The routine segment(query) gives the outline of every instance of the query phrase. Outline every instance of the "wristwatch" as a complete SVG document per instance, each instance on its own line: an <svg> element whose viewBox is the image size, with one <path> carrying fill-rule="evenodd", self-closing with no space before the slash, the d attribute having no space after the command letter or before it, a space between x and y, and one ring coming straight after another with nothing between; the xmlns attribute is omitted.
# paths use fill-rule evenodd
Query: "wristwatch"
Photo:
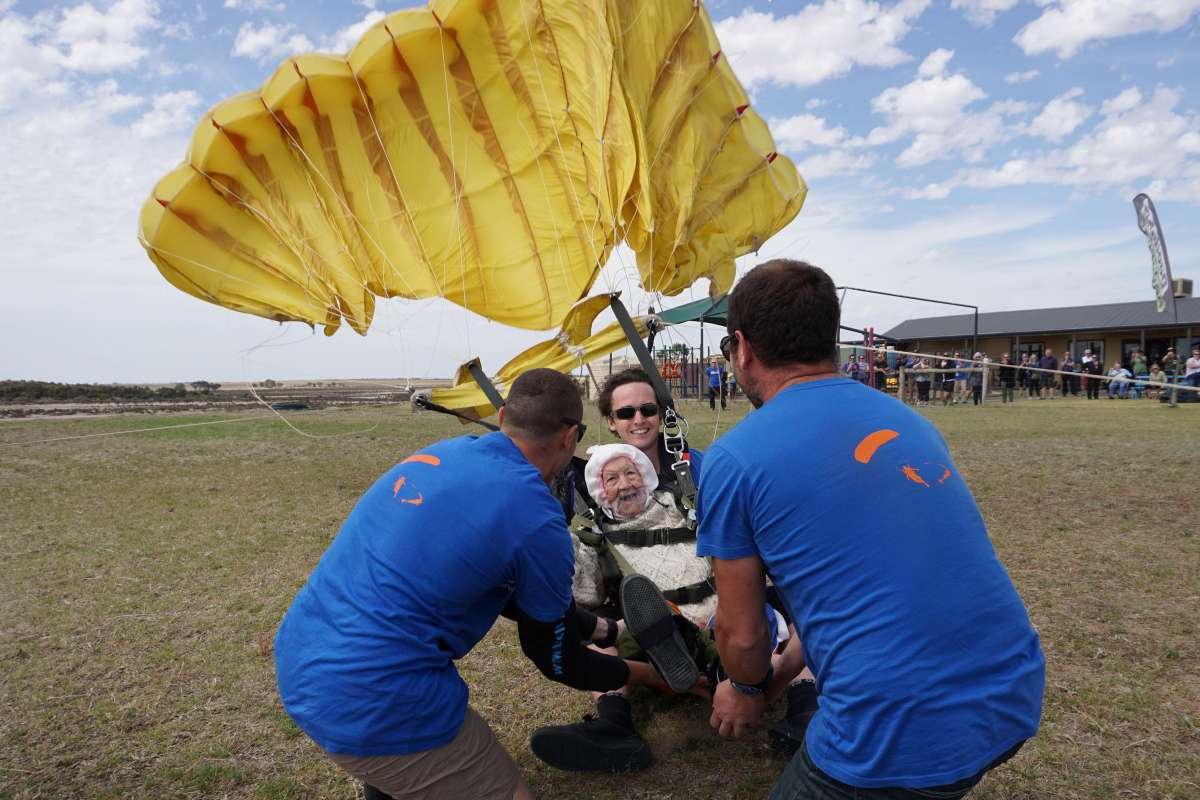
<svg viewBox="0 0 1200 800"><path fill-rule="evenodd" d="M756 684L743 684L731 678L730 680L731 684L735 690L744 695L751 696L760 696L765 692L773 676L773 666L769 666L767 672L763 679Z"/></svg>

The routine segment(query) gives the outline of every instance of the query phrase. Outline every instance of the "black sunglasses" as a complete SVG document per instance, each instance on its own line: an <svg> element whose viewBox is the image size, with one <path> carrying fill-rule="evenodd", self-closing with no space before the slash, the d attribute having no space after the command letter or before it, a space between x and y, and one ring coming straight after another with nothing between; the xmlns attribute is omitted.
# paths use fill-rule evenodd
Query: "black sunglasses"
<svg viewBox="0 0 1200 800"><path fill-rule="evenodd" d="M625 406L618 408L613 411L613 416L618 419L623 420L632 420L639 411L644 418L649 418L656 417L659 413L659 405L655 403L647 403L637 406Z"/></svg>
<svg viewBox="0 0 1200 800"><path fill-rule="evenodd" d="M721 340L719 346L721 352L723 356L727 361L730 360L731 352L735 342L733 335L726 335Z"/></svg>
<svg viewBox="0 0 1200 800"><path fill-rule="evenodd" d="M575 426L577 429L576 433L577 437L577 443L580 443L585 436L587 428L586 424L581 421L574 420L563 416L559 421L566 426Z"/></svg>

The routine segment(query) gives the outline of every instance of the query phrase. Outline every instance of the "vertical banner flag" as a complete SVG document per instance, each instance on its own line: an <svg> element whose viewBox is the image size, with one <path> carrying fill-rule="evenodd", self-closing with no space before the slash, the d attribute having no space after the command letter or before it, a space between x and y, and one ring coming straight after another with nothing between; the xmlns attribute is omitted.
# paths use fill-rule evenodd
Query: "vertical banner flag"
<svg viewBox="0 0 1200 800"><path fill-rule="evenodd" d="M1173 288L1167 251L1161 227L1152 201L1145 193L1136 195L1133 200L1140 230L1146 235L1152 262L1152 285L1156 293L1156 306L1159 314L1169 309L1173 319L1176 315Z"/></svg>

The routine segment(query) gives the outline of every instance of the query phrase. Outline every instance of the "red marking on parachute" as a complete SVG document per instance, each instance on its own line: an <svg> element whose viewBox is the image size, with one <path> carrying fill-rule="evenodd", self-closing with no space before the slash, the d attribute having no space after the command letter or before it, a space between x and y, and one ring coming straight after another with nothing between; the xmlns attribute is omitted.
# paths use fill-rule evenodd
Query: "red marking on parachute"
<svg viewBox="0 0 1200 800"><path fill-rule="evenodd" d="M711 57L710 61L711 65L715 65L719 60L721 56L721 50L717 50Z"/></svg>
<svg viewBox="0 0 1200 800"><path fill-rule="evenodd" d="M932 488L921 476L918 470L911 466L906 464L901 469L902 472L908 480L926 487L927 488Z"/></svg>
<svg viewBox="0 0 1200 800"><path fill-rule="evenodd" d="M302 79L306 79L306 77L301 70L297 62L293 59L291 62L295 72Z"/></svg>
<svg viewBox="0 0 1200 800"><path fill-rule="evenodd" d="M777 152L772 152L766 156L766 160L768 164L772 163L777 157Z"/></svg>
<svg viewBox="0 0 1200 800"><path fill-rule="evenodd" d="M900 433L889 429L882 429L870 433L859 442L854 451L854 459L860 463L867 464L871 460L878 448L898 437Z"/></svg>
<svg viewBox="0 0 1200 800"><path fill-rule="evenodd" d="M215 118L210 118L210 121L213 127L219 131L222 130L222 126L217 122Z"/></svg>
<svg viewBox="0 0 1200 800"><path fill-rule="evenodd" d="M169 202L161 198L155 198L160 205L165 208L169 208Z"/></svg>
<svg viewBox="0 0 1200 800"><path fill-rule="evenodd" d="M417 453L405 459L401 462L402 464L409 463L422 463L434 466L439 466L441 462L438 457L432 455Z"/></svg>
<svg viewBox="0 0 1200 800"><path fill-rule="evenodd" d="M434 18L440 28L443 27L443 23L435 11L431 7L430 12Z"/></svg>
<svg viewBox="0 0 1200 800"><path fill-rule="evenodd" d="M745 111L749 108L749 104L744 104L736 107L736 113L739 118L744 115Z"/></svg>

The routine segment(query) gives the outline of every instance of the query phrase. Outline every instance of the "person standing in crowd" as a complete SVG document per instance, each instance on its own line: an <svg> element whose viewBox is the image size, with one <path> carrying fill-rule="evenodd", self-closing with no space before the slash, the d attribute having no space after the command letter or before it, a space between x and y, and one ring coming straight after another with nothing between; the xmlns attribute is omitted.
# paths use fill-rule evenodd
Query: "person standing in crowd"
<svg viewBox="0 0 1200 800"><path fill-rule="evenodd" d="M885 390L888 370L888 357L885 351L881 349L875 352L873 364L874 380L874 388L882 392Z"/></svg>
<svg viewBox="0 0 1200 800"><path fill-rule="evenodd" d="M860 370L857 354L852 352L848 361L844 366L843 371L846 376L853 380L858 380L858 374Z"/></svg>
<svg viewBox="0 0 1200 800"><path fill-rule="evenodd" d="M984 375L983 355L980 353L975 353L974 358L976 364L972 365L972 369L969 374L973 405L977 406L981 404L983 391Z"/></svg>
<svg viewBox="0 0 1200 800"><path fill-rule="evenodd" d="M1042 375L1036 369L1039 363L1038 357L1030 353L1027 363L1029 369L1023 371L1027 373L1028 393L1030 399L1036 398L1041 399L1041 389Z"/></svg>
<svg viewBox="0 0 1200 800"><path fill-rule="evenodd" d="M944 357L939 364L939 368L944 371L939 373L942 389L943 405L947 405L954 402L954 394L956 383L956 375L955 362L949 357L949 353L943 353Z"/></svg>
<svg viewBox="0 0 1200 800"><path fill-rule="evenodd" d="M1178 373L1179 365L1179 360L1174 347L1168 347L1166 353L1161 360L1161 366L1167 377L1168 383L1173 382Z"/></svg>
<svg viewBox="0 0 1200 800"><path fill-rule="evenodd" d="M708 396L711 410L715 410L717 399L719 395L722 410L726 410L726 400L724 380L724 371L719 364L717 357L713 356L710 360L709 367L705 370L708 382Z"/></svg>
<svg viewBox="0 0 1200 800"><path fill-rule="evenodd" d="M1143 352L1139 349L1135 349L1132 353L1130 359L1130 371L1135 379L1148 375L1147 361Z"/></svg>
<svg viewBox="0 0 1200 800"><path fill-rule="evenodd" d="M925 407L929 406L930 396L930 389L931 379L928 371L929 363L926 359L919 359L916 363L914 369L917 370L914 382L916 389L916 405Z"/></svg>
<svg viewBox="0 0 1200 800"><path fill-rule="evenodd" d="M1042 370L1048 370L1041 374L1041 384L1045 389L1047 398L1054 399L1055 395L1056 379L1055 371L1059 369L1059 364L1051 349L1047 348L1037 365Z"/></svg>
<svg viewBox="0 0 1200 800"><path fill-rule="evenodd" d="M998 378L1000 383L1002 395L1002 403L1009 403L1014 401L1014 388L1016 384L1017 374L1017 369L1011 362L1010 354L1006 353L1002 355Z"/></svg>
<svg viewBox="0 0 1200 800"><path fill-rule="evenodd" d="M1065 373L1062 377L1062 394L1065 398L1068 394L1073 397L1078 395L1078 384L1077 365L1072 352L1069 348L1064 356L1061 366L1061 370Z"/></svg>
<svg viewBox="0 0 1200 800"><path fill-rule="evenodd" d="M768 574L792 614L822 699L802 745L774 786L773 800L804 798L823 800L961 798L1038 731L1046 668L1038 636L1016 589L990 543L984 520L941 435L922 415L839 376L835 359L840 305L830 276L803 262L775 260L756 267L739 281L729 299L730 364L756 410L709 448L698 497L698 555L712 557L721 606L716 621L716 644L728 677L715 687L710 725L723 736L739 736L760 723L772 674L769 630L762 612Z"/></svg>
<svg viewBox="0 0 1200 800"><path fill-rule="evenodd" d="M1200 344L1193 344L1191 355L1186 362L1185 367L1185 380L1188 386L1193 387L1200 388Z"/></svg>
<svg viewBox="0 0 1200 800"><path fill-rule="evenodd" d="M515 762L502 748L486 722L468 703L468 688L455 666L488 632L500 615L515 619L522 650L547 678L579 689L612 690L631 682L666 687L652 666L598 653L584 643L607 628L598 617L576 609L572 600L573 548L562 508L548 487L568 467L585 430L579 393L571 378L551 369L535 369L514 380L500 416L500 431L480 437L464 436L433 444L390 469L363 495L288 610L273 643L278 687L286 713L337 765L378 792L397 797L533 798Z"/></svg>
<svg viewBox="0 0 1200 800"><path fill-rule="evenodd" d="M966 404L969 390L969 374L967 370L967 365L960 352L955 352L953 365L955 370L954 375L954 396L953 403L958 404Z"/></svg>
<svg viewBox="0 0 1200 800"><path fill-rule="evenodd" d="M1020 367L1017 371L1017 378L1019 387L1024 391L1027 389L1028 377L1028 371L1026 368L1029 364L1029 353L1022 353L1019 359L1018 366Z"/></svg>
<svg viewBox="0 0 1200 800"><path fill-rule="evenodd" d="M1087 399L1098 399L1100 390L1100 377L1103 373L1103 367L1101 361L1093 355L1092 350L1085 350L1081 365L1086 391Z"/></svg>

